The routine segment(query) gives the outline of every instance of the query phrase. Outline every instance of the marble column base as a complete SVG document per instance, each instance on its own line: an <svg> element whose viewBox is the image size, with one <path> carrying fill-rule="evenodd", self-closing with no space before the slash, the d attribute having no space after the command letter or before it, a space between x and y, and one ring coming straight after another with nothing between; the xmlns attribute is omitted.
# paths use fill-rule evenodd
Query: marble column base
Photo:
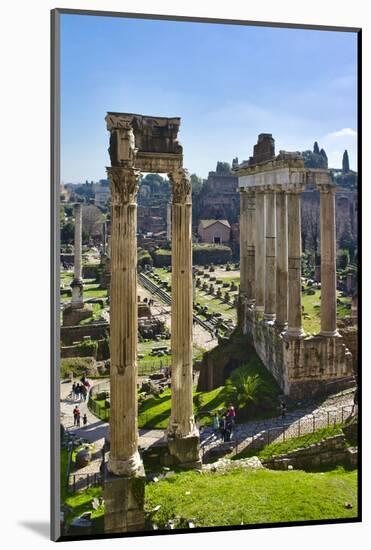
<svg viewBox="0 0 371 550"><path fill-rule="evenodd" d="M187 437L180 437L168 435L168 446L170 454L173 456L178 466L184 469L196 469L202 466L200 451L200 440L198 432L197 430Z"/></svg>
<svg viewBox="0 0 371 550"><path fill-rule="evenodd" d="M145 474L143 465L135 476L116 476L110 473L107 467L105 468L103 498L105 503L104 526L105 534L143 531L145 527L144 502L145 496Z"/></svg>
<svg viewBox="0 0 371 550"><path fill-rule="evenodd" d="M88 318L92 316L93 311L91 306L87 304L83 304L82 308L73 308L71 303L63 310L62 316L63 322L63 326L75 326L79 324L83 320Z"/></svg>

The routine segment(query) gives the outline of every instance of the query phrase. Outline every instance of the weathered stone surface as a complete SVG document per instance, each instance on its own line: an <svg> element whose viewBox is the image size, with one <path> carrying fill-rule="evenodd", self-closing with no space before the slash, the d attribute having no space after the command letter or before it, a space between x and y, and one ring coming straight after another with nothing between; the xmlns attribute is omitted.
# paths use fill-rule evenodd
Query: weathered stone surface
<svg viewBox="0 0 371 550"><path fill-rule="evenodd" d="M145 484L145 476L143 467L137 471L136 476L125 477L117 476L110 474L107 470L105 471L104 492L105 509L104 522L104 529L106 534L141 531L145 528L144 506Z"/></svg>

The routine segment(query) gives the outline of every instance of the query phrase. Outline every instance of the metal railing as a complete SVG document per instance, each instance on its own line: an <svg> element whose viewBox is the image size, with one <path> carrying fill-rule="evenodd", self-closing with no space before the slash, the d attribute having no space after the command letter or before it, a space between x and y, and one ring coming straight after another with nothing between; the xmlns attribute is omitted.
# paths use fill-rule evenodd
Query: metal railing
<svg viewBox="0 0 371 550"><path fill-rule="evenodd" d="M70 493L76 493L74 492L85 490L89 488L94 487L101 485L103 478L101 472L97 472L93 473L82 474L76 473L70 474L69 478L68 491Z"/></svg>
<svg viewBox="0 0 371 550"><path fill-rule="evenodd" d="M243 452L253 449L257 451L272 443L277 443L284 442L289 439L295 438L314 433L319 430L344 423L351 416L353 409L352 405L313 414L306 415L301 418L290 423L285 422L281 417L277 417L277 426L255 432L248 433L242 437L238 436L239 425L235 425L235 432L232 436L230 441L223 442L220 438L211 442L208 438L201 443L202 457L205 462L218 456L236 456Z"/></svg>

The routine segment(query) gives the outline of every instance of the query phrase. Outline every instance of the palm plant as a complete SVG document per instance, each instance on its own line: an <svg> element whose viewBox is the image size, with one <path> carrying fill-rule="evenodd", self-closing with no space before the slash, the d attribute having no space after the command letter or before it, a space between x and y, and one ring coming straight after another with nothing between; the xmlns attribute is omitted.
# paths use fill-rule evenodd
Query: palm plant
<svg viewBox="0 0 371 550"><path fill-rule="evenodd" d="M230 400L235 402L238 408L242 408L250 403L256 404L259 399L259 391L262 386L262 381L259 375L249 375L245 372L238 370L229 377L226 382L225 388Z"/></svg>

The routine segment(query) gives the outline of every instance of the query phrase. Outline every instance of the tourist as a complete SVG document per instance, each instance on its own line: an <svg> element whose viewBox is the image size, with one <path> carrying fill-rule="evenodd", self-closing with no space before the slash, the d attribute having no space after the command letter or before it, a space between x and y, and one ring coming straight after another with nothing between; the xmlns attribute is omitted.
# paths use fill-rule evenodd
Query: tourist
<svg viewBox="0 0 371 550"><path fill-rule="evenodd" d="M72 387L72 392L71 394L73 399L75 399L76 395L75 391L76 389L76 384L77 383L73 382Z"/></svg>
<svg viewBox="0 0 371 550"><path fill-rule="evenodd" d="M87 424L87 417L86 412L83 416L83 425L86 426Z"/></svg>
<svg viewBox="0 0 371 550"><path fill-rule="evenodd" d="M80 389L81 393L81 395L84 401L86 401L87 391L87 387L86 389L85 385L81 385Z"/></svg>
<svg viewBox="0 0 371 550"><path fill-rule="evenodd" d="M220 423L218 413L214 413L213 416L213 429L216 436L219 432L220 428Z"/></svg>
<svg viewBox="0 0 371 550"><path fill-rule="evenodd" d="M227 419L229 419L233 426L235 423L236 412L234 406L231 404L230 403L227 413Z"/></svg>
<svg viewBox="0 0 371 550"><path fill-rule="evenodd" d="M78 428L79 426L80 428L80 420L81 414L79 408L76 417L77 415L76 423Z"/></svg>
<svg viewBox="0 0 371 550"><path fill-rule="evenodd" d="M222 440L225 441L225 437L226 423L226 416L224 413L221 417L220 422L220 432Z"/></svg>
<svg viewBox="0 0 371 550"><path fill-rule="evenodd" d="M283 423L286 414L287 408L286 402L284 401L282 401L280 405L281 417Z"/></svg>
<svg viewBox="0 0 371 550"><path fill-rule="evenodd" d="M74 424L74 426L77 426L78 424L78 420L80 417L80 411L77 404L73 410Z"/></svg>
<svg viewBox="0 0 371 550"><path fill-rule="evenodd" d="M351 417L353 414L353 412L356 416L358 413L358 385L355 390L354 396L353 399L353 404L351 412Z"/></svg>
<svg viewBox="0 0 371 550"><path fill-rule="evenodd" d="M224 433L224 440L225 442L229 442L231 440L233 429L233 422L231 417L226 416L225 418L226 418Z"/></svg>

